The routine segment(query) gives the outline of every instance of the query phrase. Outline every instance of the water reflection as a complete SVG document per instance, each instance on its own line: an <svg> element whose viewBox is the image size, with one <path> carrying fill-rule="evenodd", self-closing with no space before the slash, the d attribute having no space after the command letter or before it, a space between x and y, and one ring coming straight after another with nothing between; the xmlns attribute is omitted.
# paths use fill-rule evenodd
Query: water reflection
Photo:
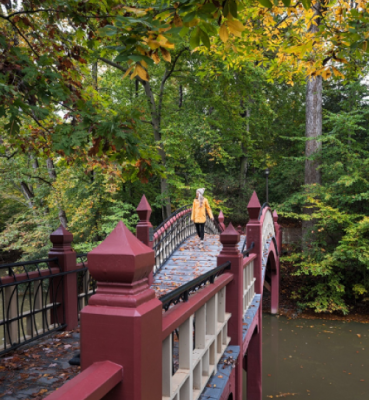
<svg viewBox="0 0 369 400"><path fill-rule="evenodd" d="M289 320L283 317L263 315L263 399L276 398L287 398L323 400L364 400L369 399L369 325L351 322L316 320Z"/></svg>

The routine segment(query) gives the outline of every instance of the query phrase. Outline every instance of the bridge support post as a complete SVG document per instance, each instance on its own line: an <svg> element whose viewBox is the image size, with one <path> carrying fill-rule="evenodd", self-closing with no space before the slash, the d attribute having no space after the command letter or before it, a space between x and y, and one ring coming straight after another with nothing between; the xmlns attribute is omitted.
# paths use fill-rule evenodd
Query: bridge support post
<svg viewBox="0 0 369 400"><path fill-rule="evenodd" d="M119 222L113 232L97 247L88 254L88 261L90 273L97 281L97 293L90 298L89 305L84 308L81 313L81 354L82 370L85 370L93 364L100 361L110 361L119 365L123 366L123 381L110 391L103 399L116 400L161 400L162 396L161 362L162 358L162 304L155 296L155 292L149 288L148 277L154 265L154 252L133 235L123 223Z"/></svg>
<svg viewBox="0 0 369 400"><path fill-rule="evenodd" d="M249 344L247 356L247 400L262 400L262 305L261 303L258 312L259 323L258 324L258 328L254 333ZM255 291L258 294L263 294L263 288L262 257L263 252L262 245L262 228L259 217L261 206L258 198L256 192L254 192L247 207L249 215L249 221L246 227L247 241L247 249L254 243L253 253L258 254L254 261Z"/></svg>
<svg viewBox="0 0 369 400"><path fill-rule="evenodd" d="M51 312L51 323L60 323L64 320L66 325L65 330L71 330L78 327L78 305L77 282L77 273L70 273L61 278L54 278L50 292L51 302L64 303L64 317L63 314L63 308L60 306ZM69 272L77 269L76 254L71 246L74 236L61 225L61 226L50 235L50 241L52 242L53 246L48 254L48 258L58 258L58 265L61 272ZM61 279L64 281L60 282Z"/></svg>
<svg viewBox="0 0 369 400"><path fill-rule="evenodd" d="M278 314L279 308L279 297L280 275L280 264L279 266L280 261L279 257L275 260L276 266L275 271L272 271L271 282L271 314ZM275 210L273 213L273 218L276 237L277 247L278 253L280 257L282 249L282 227L278 223L278 215Z"/></svg>
<svg viewBox="0 0 369 400"><path fill-rule="evenodd" d="M239 242L240 238L239 234L230 223L226 229L220 234L220 240L223 245L223 248L218 256L217 262L218 266L223 264L229 260L231 263L231 268L230 272L234 275L234 278L227 288L226 297L226 312L233 314L228 323L228 331L231 338L231 345L239 346L242 350L243 342L243 257L237 246ZM243 366L242 359L242 352L241 350L236 364L235 377L235 396L234 400L242 400L242 370Z"/></svg>
<svg viewBox="0 0 369 400"><path fill-rule="evenodd" d="M139 204L136 210L139 217L139 221L136 227L136 235L139 240L149 247L153 249L153 237L151 237L153 232L153 227L150 221L150 218L152 210L150 205L147 200L145 195L143 195ZM153 282L153 271L151 271L149 277L148 276L150 286Z"/></svg>
<svg viewBox="0 0 369 400"><path fill-rule="evenodd" d="M221 229L221 230L223 233L225 229L224 220L224 216L222 211L220 210L219 216L218 217L219 225Z"/></svg>

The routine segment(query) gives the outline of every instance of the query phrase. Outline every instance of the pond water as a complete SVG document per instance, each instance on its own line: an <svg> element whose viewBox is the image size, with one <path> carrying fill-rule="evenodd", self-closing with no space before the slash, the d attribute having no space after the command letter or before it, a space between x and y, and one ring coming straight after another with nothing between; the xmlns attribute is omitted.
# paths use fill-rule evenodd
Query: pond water
<svg viewBox="0 0 369 400"><path fill-rule="evenodd" d="M369 324L364 324L349 322L318 320L305 320L299 319L289 320L284 317L280 317L264 314L263 319L263 399L275 398L290 398L302 400L369 400Z"/></svg>

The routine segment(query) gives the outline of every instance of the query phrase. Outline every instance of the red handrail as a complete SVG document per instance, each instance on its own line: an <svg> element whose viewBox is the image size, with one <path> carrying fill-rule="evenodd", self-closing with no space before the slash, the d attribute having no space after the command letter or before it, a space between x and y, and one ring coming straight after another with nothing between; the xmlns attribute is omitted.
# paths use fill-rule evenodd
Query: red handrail
<svg viewBox="0 0 369 400"><path fill-rule="evenodd" d="M95 363L79 374L60 388L45 398L45 400L100 400L107 394L117 385L123 380L123 368L122 366L109 361L104 361Z"/></svg>

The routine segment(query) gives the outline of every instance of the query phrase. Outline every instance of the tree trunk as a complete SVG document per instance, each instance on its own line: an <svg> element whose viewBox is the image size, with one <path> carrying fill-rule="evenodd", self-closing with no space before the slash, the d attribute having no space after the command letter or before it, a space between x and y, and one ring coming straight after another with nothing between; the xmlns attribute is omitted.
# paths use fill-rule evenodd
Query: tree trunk
<svg viewBox="0 0 369 400"><path fill-rule="evenodd" d="M98 90L98 63L96 60L96 62L92 64L92 72L93 86L95 90Z"/></svg>
<svg viewBox="0 0 369 400"><path fill-rule="evenodd" d="M161 139L161 134L160 127L161 123L160 112L159 106L156 104L154 96L149 82L141 82L144 87L146 95L150 105L151 109L151 116L152 124L154 132L154 139L159 145L159 156L160 154L162 164L165 169L166 161L166 156L164 148ZM162 217L164 221L171 213L171 203L169 193L169 187L167 179L161 177L161 194L164 198L165 202L162 206Z"/></svg>
<svg viewBox="0 0 369 400"><path fill-rule="evenodd" d="M183 103L183 88L181 84L179 86L179 108L181 108Z"/></svg>
<svg viewBox="0 0 369 400"><path fill-rule="evenodd" d="M306 130L305 135L307 140L305 146L305 154L306 158L305 165L305 185L321 184L321 173L319 169L320 163L319 157L321 152L322 144L320 140L319 140L322 134L322 77L318 76L314 77L312 76L308 78L306 92ZM320 17L315 19L316 24L311 24L310 32L318 32L320 23L321 10L321 6L320 2L316 2L314 6L314 15ZM314 224L314 220L311 220L302 222L302 234L303 238L310 233L314 233L310 230ZM314 212L313 208L304 207L304 213L310 215Z"/></svg>
<svg viewBox="0 0 369 400"><path fill-rule="evenodd" d="M313 157L321 152L322 145L319 139L322 134L322 77L320 76L310 78L307 83L306 98L306 138L309 139L306 143L305 148L305 154L306 158L305 165L305 185L314 184L321 184L321 174L319 169L320 163L320 159L315 157L312 161L307 158Z"/></svg>
<svg viewBox="0 0 369 400"><path fill-rule="evenodd" d="M52 158L47 158L46 163L48 171L49 176L52 180L56 180L56 173ZM59 212L58 214L59 220L61 224L64 228L67 228L67 223L68 223L65 211L63 209L59 203L58 206Z"/></svg>
<svg viewBox="0 0 369 400"><path fill-rule="evenodd" d="M240 186L241 190L245 189L247 182L248 161L248 158L246 152L247 151L243 144L242 143L241 147L243 155L241 156L240 177ZM249 124L250 110L246 108L246 112L245 115L247 119L246 126L246 132L249 133Z"/></svg>
<svg viewBox="0 0 369 400"><path fill-rule="evenodd" d="M21 190L27 202L28 206L31 210L33 209L34 205L33 201L34 195L31 190L25 182L21 182L21 185L20 183Z"/></svg>

